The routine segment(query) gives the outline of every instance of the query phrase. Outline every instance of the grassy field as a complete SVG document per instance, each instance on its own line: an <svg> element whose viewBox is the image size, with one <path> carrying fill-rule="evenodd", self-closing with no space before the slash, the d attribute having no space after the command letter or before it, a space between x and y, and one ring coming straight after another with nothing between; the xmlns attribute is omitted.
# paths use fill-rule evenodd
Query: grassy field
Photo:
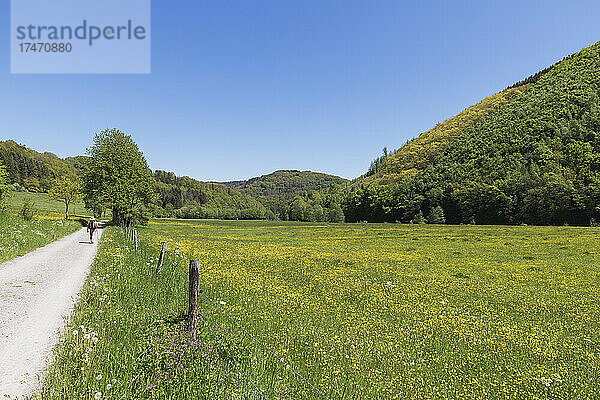
<svg viewBox="0 0 600 400"><path fill-rule="evenodd" d="M10 211L17 212L20 210L23 204L27 199L33 202L38 214L45 215L49 215L55 217L64 217L65 213L65 205L61 201L52 199L44 193L16 192L11 192L8 199L8 207ZM87 216L91 215L91 212L85 208L83 201L78 201L69 206L69 215L78 215Z"/></svg>
<svg viewBox="0 0 600 400"><path fill-rule="evenodd" d="M75 231L81 228L81 224L76 222L59 219L52 220L48 219L25 221L16 216L5 213L0 213L0 262L2 262L27 253Z"/></svg>
<svg viewBox="0 0 600 400"><path fill-rule="evenodd" d="M333 225L271 222L173 221L152 222L140 234L148 243L136 254L118 230L108 230L72 322L57 350L57 357L46 380L42 398L248 398L289 399L474 398L600 398L600 252L598 244L600 229L563 227L432 226L344 224ZM193 340L182 333L187 304L187 270L189 257L200 259L202 296L199 340ZM163 240L169 243L167 263L157 275L154 271L158 247ZM275 353L276 358L227 318L226 313ZM298 378L290 366L306 379Z"/></svg>

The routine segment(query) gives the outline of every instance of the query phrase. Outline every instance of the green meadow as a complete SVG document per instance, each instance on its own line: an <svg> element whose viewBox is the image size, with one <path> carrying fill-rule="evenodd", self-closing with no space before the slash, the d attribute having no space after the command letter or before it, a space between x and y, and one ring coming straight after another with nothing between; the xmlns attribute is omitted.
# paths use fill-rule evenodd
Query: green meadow
<svg viewBox="0 0 600 400"><path fill-rule="evenodd" d="M59 217L64 217L65 213L65 206L63 202L59 200L52 199L45 193L19 192L10 192L7 201L9 210L13 212L18 212L22 207L24 202L28 200L32 202L36 211L39 215L43 215ZM83 201L77 201L69 206L69 215L87 216L91 215L91 212L85 208Z"/></svg>
<svg viewBox="0 0 600 400"><path fill-rule="evenodd" d="M74 316L61 340L40 397L45 398L186 399L190 398L267 399L508 398L521 399L598 398L600 394L600 252L598 244L600 229L568 227L438 226L388 224L318 224L259 221L155 220L139 231L141 242L138 252L117 228L108 228ZM185 334L189 259L200 259L201 300L197 340ZM157 252L163 240L169 244L164 267L156 272Z"/></svg>

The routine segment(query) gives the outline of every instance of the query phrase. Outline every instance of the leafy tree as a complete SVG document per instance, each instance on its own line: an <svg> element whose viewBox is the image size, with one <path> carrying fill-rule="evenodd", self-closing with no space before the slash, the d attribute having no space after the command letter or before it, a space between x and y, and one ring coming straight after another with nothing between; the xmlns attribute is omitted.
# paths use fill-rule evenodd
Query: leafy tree
<svg viewBox="0 0 600 400"><path fill-rule="evenodd" d="M289 220L294 221L305 221L308 213L308 208L307 204L301 196L296 196L291 204L289 209L288 216Z"/></svg>
<svg viewBox="0 0 600 400"><path fill-rule="evenodd" d="M54 185L49 189L48 196L55 199L60 200L65 204L65 219L68 219L69 211L69 207L72 202L82 198L81 185L80 179L74 179L67 176L63 176L55 180Z"/></svg>
<svg viewBox="0 0 600 400"><path fill-rule="evenodd" d="M329 222L335 222L339 223L344 222L345 218L343 211L340 205L336 204L333 208L329 209Z"/></svg>
<svg viewBox="0 0 600 400"><path fill-rule="evenodd" d="M146 207L153 201L155 193L154 184L149 167L142 153L130 136L116 129L107 129L95 135L93 146L88 149L88 153L91 158L84 179L84 191L87 205L101 205L112 209L113 223L124 223L142 222L146 216Z"/></svg>

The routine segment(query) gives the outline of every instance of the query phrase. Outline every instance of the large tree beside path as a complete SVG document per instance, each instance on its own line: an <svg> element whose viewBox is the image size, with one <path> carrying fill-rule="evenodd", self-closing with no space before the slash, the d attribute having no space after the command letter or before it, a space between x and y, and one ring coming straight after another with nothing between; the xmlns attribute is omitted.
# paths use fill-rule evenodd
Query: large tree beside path
<svg viewBox="0 0 600 400"><path fill-rule="evenodd" d="M96 211L106 208L112 209L113 222L119 224L124 223L128 224L143 221L146 217L146 208L152 201L155 194L154 182L150 169L144 156L130 136L116 129L107 129L95 135L94 143L88 150L88 154L91 158L88 168L84 176L84 190L86 206Z"/></svg>

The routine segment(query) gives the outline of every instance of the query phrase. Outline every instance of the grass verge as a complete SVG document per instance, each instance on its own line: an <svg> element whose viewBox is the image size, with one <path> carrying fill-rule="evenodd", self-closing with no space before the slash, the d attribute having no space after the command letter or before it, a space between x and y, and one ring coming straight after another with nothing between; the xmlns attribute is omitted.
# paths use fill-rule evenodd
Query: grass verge
<svg viewBox="0 0 600 400"><path fill-rule="evenodd" d="M36 219L29 221L25 221L21 218L7 213L0 213L0 262L2 262L25 254L37 248L44 246L81 228L81 224L73 221L68 221L61 219Z"/></svg>

